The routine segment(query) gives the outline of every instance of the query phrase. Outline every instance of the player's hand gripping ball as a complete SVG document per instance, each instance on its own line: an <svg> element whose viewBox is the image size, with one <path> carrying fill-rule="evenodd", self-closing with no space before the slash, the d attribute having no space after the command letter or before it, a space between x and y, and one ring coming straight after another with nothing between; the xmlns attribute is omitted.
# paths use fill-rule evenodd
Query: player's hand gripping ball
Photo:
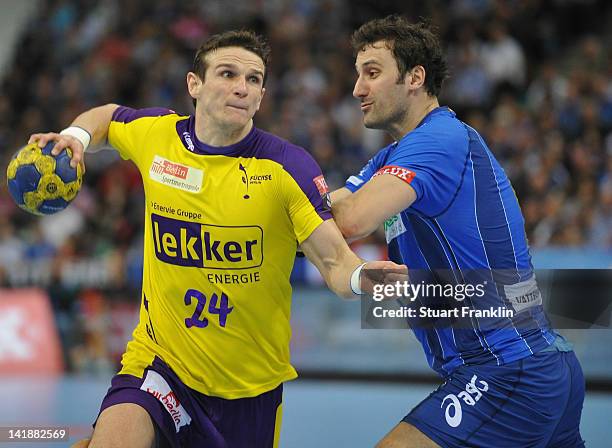
<svg viewBox="0 0 612 448"><path fill-rule="evenodd" d="M75 168L70 167L70 161L72 153L68 147L55 157L50 153L56 142L51 141L43 148L39 148L36 142L23 147L15 155L9 164L7 170L7 177L8 189L13 199L19 207L31 213L39 215L56 213L66 208L76 196L81 187L83 170L80 164Z"/></svg>

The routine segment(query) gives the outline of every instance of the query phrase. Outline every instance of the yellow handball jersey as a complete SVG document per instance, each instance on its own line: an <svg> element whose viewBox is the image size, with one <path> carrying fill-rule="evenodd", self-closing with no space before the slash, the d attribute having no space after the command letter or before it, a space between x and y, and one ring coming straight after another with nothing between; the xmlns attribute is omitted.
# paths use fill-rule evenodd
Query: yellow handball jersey
<svg viewBox="0 0 612 448"><path fill-rule="evenodd" d="M327 188L317 164L305 150L254 127L242 141L227 147L212 147L199 142L195 135L193 116L180 116L169 110L156 108L138 110L121 107L115 111L109 130L109 142L125 158L133 161L141 173L145 191L144 265L140 321L122 359L122 373L141 377L156 356L164 361L186 385L204 394L231 399L256 396L296 377L289 355L291 288L289 280L298 244L305 240L324 220L331 218L326 199Z"/></svg>

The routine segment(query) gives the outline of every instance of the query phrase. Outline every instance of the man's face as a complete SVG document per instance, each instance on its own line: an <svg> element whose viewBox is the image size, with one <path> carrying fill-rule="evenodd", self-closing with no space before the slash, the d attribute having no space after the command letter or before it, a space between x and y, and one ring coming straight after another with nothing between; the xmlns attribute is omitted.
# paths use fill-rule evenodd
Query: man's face
<svg viewBox="0 0 612 448"><path fill-rule="evenodd" d="M404 84L398 84L399 71L391 50L387 48L383 41L379 41L358 52L355 65L358 76L353 92L353 96L360 100L364 123L367 128L387 130L404 117L408 109L406 90Z"/></svg>
<svg viewBox="0 0 612 448"><path fill-rule="evenodd" d="M249 124L252 118L259 108L264 93L263 82L265 70L264 63L258 55L240 47L224 47L206 54L207 68L204 81L192 76L188 81L189 94L197 100L197 110L204 115L206 122L210 125L215 125L230 129L240 129Z"/></svg>

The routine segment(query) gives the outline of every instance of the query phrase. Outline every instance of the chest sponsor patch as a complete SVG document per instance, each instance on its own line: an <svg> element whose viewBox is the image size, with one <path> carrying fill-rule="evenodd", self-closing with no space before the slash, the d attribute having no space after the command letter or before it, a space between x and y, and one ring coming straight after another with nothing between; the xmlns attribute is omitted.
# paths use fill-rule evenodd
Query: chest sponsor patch
<svg viewBox="0 0 612 448"><path fill-rule="evenodd" d="M162 184L181 190L193 193L198 193L201 191L203 178L203 170L192 167L171 161L155 154L149 173L149 177L153 180Z"/></svg>
<svg viewBox="0 0 612 448"><path fill-rule="evenodd" d="M392 166L388 165L390 166L385 166L379 169L373 176L374 177L384 174L389 174L394 176L406 182L406 183L410 184L413 179L417 174L406 168L401 167L397 166Z"/></svg>
<svg viewBox="0 0 612 448"><path fill-rule="evenodd" d="M207 269L238 270L255 268L262 265L264 253L263 248L263 229L257 225L243 226L224 226L173 219L152 213L151 218L154 248L157 259L165 263L187 267L195 267Z"/></svg>
<svg viewBox="0 0 612 448"><path fill-rule="evenodd" d="M406 232L406 229L402 221L400 214L398 214L385 221L384 226L385 235L387 244L400 235Z"/></svg>

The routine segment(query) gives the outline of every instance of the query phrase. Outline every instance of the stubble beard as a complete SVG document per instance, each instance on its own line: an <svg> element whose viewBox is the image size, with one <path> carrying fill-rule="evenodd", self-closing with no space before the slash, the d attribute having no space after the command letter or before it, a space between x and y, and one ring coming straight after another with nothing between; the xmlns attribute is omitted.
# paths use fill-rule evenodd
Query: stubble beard
<svg viewBox="0 0 612 448"><path fill-rule="evenodd" d="M364 126L369 129L373 129L387 131L396 118L400 115L399 113L395 114L389 113L392 112L387 110L379 111L377 115L375 110L370 110L369 114L363 116L363 120Z"/></svg>
<svg viewBox="0 0 612 448"><path fill-rule="evenodd" d="M364 124L366 128L381 130L386 132L394 138L398 138L397 133L397 129L402 127L402 123L406 122L406 120L409 114L409 104L391 103L388 108L381 112L378 117L373 117L367 124L365 115L364 117Z"/></svg>
<svg viewBox="0 0 612 448"><path fill-rule="evenodd" d="M363 122L365 127L369 129L383 129L384 123L384 118L378 117L376 115L376 111L371 109L369 112L363 115Z"/></svg>

